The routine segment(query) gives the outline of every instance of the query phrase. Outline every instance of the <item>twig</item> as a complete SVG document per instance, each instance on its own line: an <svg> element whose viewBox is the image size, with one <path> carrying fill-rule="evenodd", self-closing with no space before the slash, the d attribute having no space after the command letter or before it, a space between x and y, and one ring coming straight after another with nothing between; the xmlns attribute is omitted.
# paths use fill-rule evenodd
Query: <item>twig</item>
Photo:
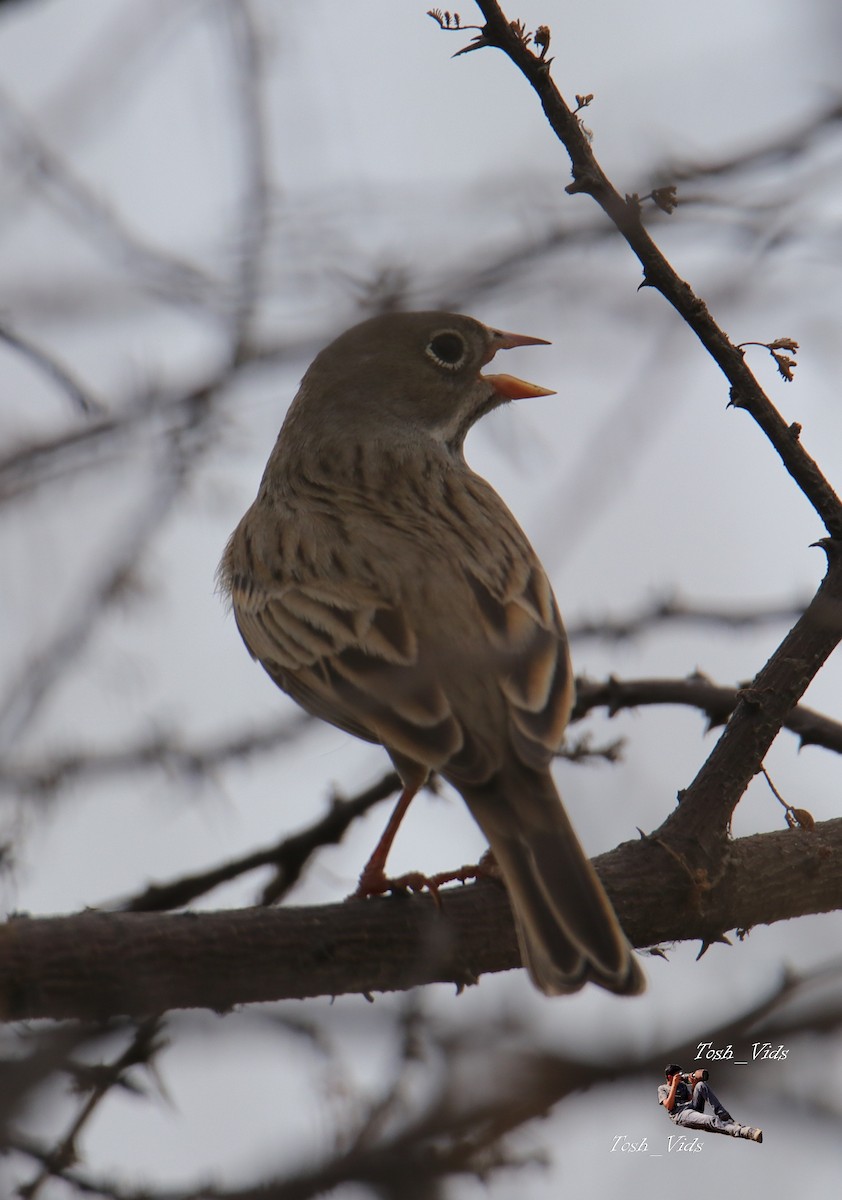
<svg viewBox="0 0 842 1200"><path fill-rule="evenodd" d="M78 1137L100 1104L113 1087L127 1086L125 1075L133 1067L139 1065L149 1066L163 1044L161 1039L162 1023L160 1018L156 1017L144 1021L139 1025L129 1045L114 1062L94 1071L90 1068L76 1071L78 1087L90 1093L66 1134L46 1158L40 1171L31 1182L20 1187L19 1194L22 1200L35 1200L51 1177L59 1176L76 1161L76 1145ZM84 1082L86 1076L90 1082Z"/></svg>
<svg viewBox="0 0 842 1200"><path fill-rule="evenodd" d="M184 408L182 427L168 441L164 458L145 503L129 529L122 531L121 544L113 550L99 573L57 632L25 663L0 700L0 746L11 746L35 714L58 676L86 645L101 611L117 597L134 571L150 538L169 513L198 459L203 431L212 413L216 390L212 387L191 393Z"/></svg>
<svg viewBox="0 0 842 1200"><path fill-rule="evenodd" d="M218 306L219 284L195 266L150 246L127 228L124 221L76 175L71 168L39 135L8 94L0 91L0 119L12 144L12 156L28 165L40 183L42 195L88 234L94 244L128 268L137 282L160 299L172 303L214 311Z"/></svg>
<svg viewBox="0 0 842 1200"><path fill-rule="evenodd" d="M679 596L668 596L662 599L656 599L625 616L576 619L565 622L568 635L572 640L595 639L614 641L629 640L651 630L674 624L681 624L718 627L737 631L766 624L774 624L794 620L802 614L810 598L764 607L760 605L742 608L702 604L684 600Z"/></svg>
<svg viewBox="0 0 842 1200"><path fill-rule="evenodd" d="M640 207L619 194L601 168L579 120L565 102L550 75L549 61L530 51L525 33L506 18L496 0L475 0L487 21L482 34L482 44L502 49L525 76L538 95L549 123L571 157L573 181L566 189L569 193L588 193L608 215L643 266L643 284L657 289L691 328L728 379L732 405L745 409L762 429L778 453L784 466L824 522L829 535L842 539L842 503L820 469L760 387L739 350L716 323L705 305L679 276L649 236L642 222Z"/></svg>
<svg viewBox="0 0 842 1200"><path fill-rule="evenodd" d="M235 283L234 315L231 342L231 357L234 362L241 361L247 352L256 307L260 297L262 271L270 225L270 189L268 140L262 92L263 54L261 48L261 36L253 9L247 0L227 0L219 10L225 21L230 43L236 124L238 128L243 182L239 216L238 274Z"/></svg>
<svg viewBox="0 0 842 1200"><path fill-rule="evenodd" d="M808 153L817 139L828 131L837 132L842 119L842 103L834 102L825 108L811 114L796 126L773 133L765 142L744 148L738 154L718 159L669 163L658 170L658 174L681 182L742 174L769 164L777 166L784 162L791 166L794 161Z"/></svg>
<svg viewBox="0 0 842 1200"><path fill-rule="evenodd" d="M56 382L69 396L73 405L86 414L101 414L105 412L105 405L92 394L75 376L71 371L45 350L7 326L0 324L0 339L16 349L25 357Z"/></svg>
<svg viewBox="0 0 842 1200"><path fill-rule="evenodd" d="M118 749L69 753L32 763L8 759L0 765L0 788L29 797L40 798L51 795L67 785L119 778L127 774L155 770L190 781L207 777L222 766L258 755L271 753L297 739L314 720L302 710L286 720L265 728L211 739L205 744L188 744L173 734L154 736L145 741Z"/></svg>
<svg viewBox="0 0 842 1200"><path fill-rule="evenodd" d="M274 878L264 887L261 903L265 905L274 903L283 898L299 878L304 867L316 850L325 845L338 843L354 820L382 800L394 794L400 787L400 780L394 772L389 772L372 787L347 800L335 799L324 816L300 833L285 837L273 845L219 865L206 871L179 878L166 884L152 884L143 892L119 904L119 910L125 912L161 912L181 907L221 885L261 867L270 866L275 868Z"/></svg>
<svg viewBox="0 0 842 1200"><path fill-rule="evenodd" d="M695 708L704 713L708 720L708 728L724 725L744 694L745 689L717 685L702 674L695 674L685 679L620 679L613 676L604 681L596 681L582 677L577 679L577 699L571 720L579 720L596 708L606 707L611 717L622 710L645 706L678 705ZM800 747L814 745L842 754L842 723L800 704L790 710L782 725L798 736Z"/></svg>
<svg viewBox="0 0 842 1200"><path fill-rule="evenodd" d="M693 331L730 382L730 404L745 409L765 433L789 473L823 521L830 536L820 543L828 555L827 575L812 602L750 687L745 689L721 737L690 786L681 793L681 804L653 835L664 845L669 844L691 871L710 886L727 865L726 849L731 814L762 762L779 729L812 680L842 638L842 502L800 441L801 426L787 425L747 367L742 350L733 344L686 282L681 279L648 234L642 219L642 203L636 195L621 197L594 156L590 137L551 79L550 60L529 50L530 36L521 22L508 22L496 0L476 0L487 22L468 50L492 46L501 49L522 72L539 97L548 122L571 157L573 179L566 192L589 194L609 217L643 266L643 285L657 289Z"/></svg>

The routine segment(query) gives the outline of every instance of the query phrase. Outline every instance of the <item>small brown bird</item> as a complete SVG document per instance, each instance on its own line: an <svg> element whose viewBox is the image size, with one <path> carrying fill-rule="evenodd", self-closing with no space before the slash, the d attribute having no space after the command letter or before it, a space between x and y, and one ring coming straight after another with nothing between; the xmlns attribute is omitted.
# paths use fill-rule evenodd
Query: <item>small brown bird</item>
<svg viewBox="0 0 842 1200"><path fill-rule="evenodd" d="M528 540L496 492L469 468L462 453L465 435L479 418L508 400L553 393L510 376L479 373L498 350L543 343L542 339L496 331L467 316L432 311L379 315L348 330L318 355L305 375L269 460L256 498L229 541L219 572L246 646L278 686L311 713L388 750L405 788L383 840L362 875L361 892L384 890L384 861L400 817L432 771L457 788L490 844L511 898L523 960L536 986L549 995L574 991L590 980L617 993L640 993L646 982L601 884L577 840L554 786L549 763L561 744L573 700L573 682L566 639L548 579Z"/></svg>

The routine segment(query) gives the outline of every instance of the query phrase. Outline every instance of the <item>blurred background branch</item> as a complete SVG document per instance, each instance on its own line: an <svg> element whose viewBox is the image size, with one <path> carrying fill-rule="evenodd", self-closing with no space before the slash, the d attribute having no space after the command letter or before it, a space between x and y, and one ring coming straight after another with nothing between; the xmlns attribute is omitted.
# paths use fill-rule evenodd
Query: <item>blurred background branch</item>
<svg viewBox="0 0 842 1200"><path fill-rule="evenodd" d="M768 1124L762 1156L728 1157L729 1184L824 1196L832 1184L841 1097L827 1064L839 1049L838 975L822 964L839 914L784 920L838 904L838 671L832 659L785 721L762 764L786 806L785 817L761 776L733 812L734 838L712 872L701 874L670 840L637 839L635 829L657 829L706 754L697 711L708 728L726 721L817 587L815 551L805 549L822 534L754 430L726 416L720 379L649 290L605 217L586 196L569 196L558 150L525 83L498 54L476 52L448 63L447 46L421 6L321 6L271 0L92 0L78 8L34 2L0 3L0 879L10 909L79 922L195 920L190 914L155 917L169 908L210 903L233 916L229 958L207 962L210 992L223 1006L261 975L276 996L301 965L268 942L262 957L238 940L237 920L295 924L300 909L249 912L289 894L311 915L297 929L304 962L320 956L326 917L359 941L356 987L428 967L453 929L486 958L457 957L443 976L470 983L472 972L494 968L479 987L253 1007L224 1017L174 1013L165 1045L149 1012L138 1021L7 1023L0 1036L0 1194L114 1200L340 1195L557 1197L560 1189L650 1191L612 1166L611 1133L628 1128L665 1142L670 1127L653 1100L665 1061L689 1066L702 1037L790 1042L786 1064L724 1073L726 1092L747 1118ZM504 894L492 882L444 892L442 920L429 897L384 898L355 915L335 902L349 893L395 781L378 756L288 709L238 646L213 594L213 570L231 526L255 491L264 459L306 363L341 327L390 307L443 307L552 339L541 380L561 395L502 413L468 445L552 566L580 677L576 737L556 764L576 824L637 936L659 954L646 958L651 993L627 1006L588 993L547 1007L529 993L519 973ZM829 479L838 478L839 169L842 168L837 6L786 4L762 17L714 0L713 9L540 13L552 21L551 74L595 95L576 118L622 197L679 185L672 216L645 200L645 228L737 342L798 338L800 368L784 385L762 349L747 360L788 427L801 424ZM417 799L401 866L438 871L482 852L465 817L443 790ZM96 947L70 925L39 967L46 984L62 955ZM30 923L16 917L2 927L7 949ZM129 960L118 938L107 964L119 976ZM784 826L794 811L815 818L814 829ZM96 1001L93 976L78 977L80 996ZM797 963L790 983L772 987L785 961ZM427 930L422 953L407 927Z"/></svg>

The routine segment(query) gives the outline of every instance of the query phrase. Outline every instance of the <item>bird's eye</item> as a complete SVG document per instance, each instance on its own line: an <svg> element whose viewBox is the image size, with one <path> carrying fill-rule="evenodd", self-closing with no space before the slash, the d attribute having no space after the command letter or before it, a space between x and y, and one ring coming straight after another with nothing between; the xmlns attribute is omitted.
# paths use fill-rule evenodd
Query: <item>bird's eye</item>
<svg viewBox="0 0 842 1200"><path fill-rule="evenodd" d="M426 353L440 366L448 370L456 370L463 364L467 351L465 340L459 333L451 330L446 330L435 333L426 348Z"/></svg>

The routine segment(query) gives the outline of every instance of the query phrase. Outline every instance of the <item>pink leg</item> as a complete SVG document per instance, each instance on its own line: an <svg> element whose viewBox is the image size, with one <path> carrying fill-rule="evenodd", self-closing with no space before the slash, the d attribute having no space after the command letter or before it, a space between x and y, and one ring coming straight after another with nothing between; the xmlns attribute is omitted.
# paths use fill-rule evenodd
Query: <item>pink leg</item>
<svg viewBox="0 0 842 1200"><path fill-rule="evenodd" d="M386 860L401 822L418 790L417 786L404 788L379 841L361 874L355 896L359 898L382 893L389 890L390 883L385 874Z"/></svg>

